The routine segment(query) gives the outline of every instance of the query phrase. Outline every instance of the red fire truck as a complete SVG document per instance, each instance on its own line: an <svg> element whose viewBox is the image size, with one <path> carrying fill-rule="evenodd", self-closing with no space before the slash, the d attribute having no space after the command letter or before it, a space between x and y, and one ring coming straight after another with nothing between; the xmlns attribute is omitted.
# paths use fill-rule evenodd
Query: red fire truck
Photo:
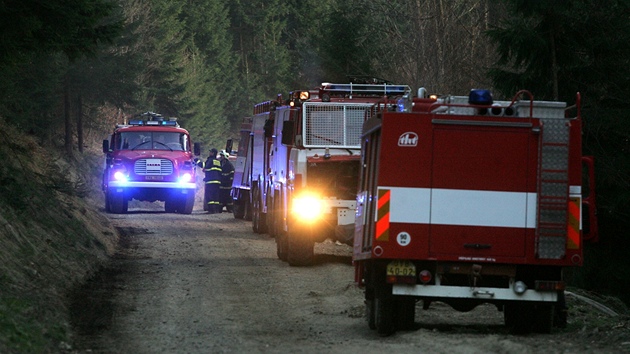
<svg viewBox="0 0 630 354"><path fill-rule="evenodd" d="M394 85L380 82L342 84L324 83L317 90L292 92L286 102L282 97L255 105L253 117L245 122L239 147L232 193L235 205L235 217L241 217L247 213L246 204L250 203L253 228L256 233L268 233L276 238L278 257L292 265L310 265L314 257L314 244L330 238L351 245L354 232L354 216L356 205L356 195L360 164L360 138L362 125L371 106L380 99L394 100L410 92L410 88L405 85Z"/></svg>
<svg viewBox="0 0 630 354"><path fill-rule="evenodd" d="M519 92L512 101L494 101L488 90L472 90L469 96L452 96L435 99L421 97L400 100L397 111L382 109L364 123L362 139L362 167L357 203L353 257L356 283L365 288L365 300L369 327L384 336L413 325L417 300L421 300L425 310L432 301L442 301L458 311L468 311L483 303L491 303L504 313L505 322L514 332L551 331L554 319L563 320L565 282L563 268L583 265L583 241L597 238L592 160L582 157L580 99L577 95L577 115L570 117L565 102L535 101L527 91Z"/></svg>
<svg viewBox="0 0 630 354"><path fill-rule="evenodd" d="M200 145L192 143L188 132L180 127L175 118L166 119L160 115L152 112L147 112L136 116L126 124L117 125L108 140L103 140L103 151L106 155L106 162L103 177L102 188L105 194L105 207L107 212L116 213L126 213L128 209L128 202L133 199L141 201L164 201L165 211L190 214L193 210L196 187L195 167L192 150L194 145L194 155L200 155Z"/></svg>

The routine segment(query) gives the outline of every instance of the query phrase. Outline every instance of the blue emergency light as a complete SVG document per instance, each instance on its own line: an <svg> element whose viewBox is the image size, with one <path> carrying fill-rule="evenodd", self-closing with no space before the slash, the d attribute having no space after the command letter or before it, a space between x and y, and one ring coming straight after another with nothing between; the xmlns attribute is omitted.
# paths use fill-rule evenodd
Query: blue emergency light
<svg viewBox="0 0 630 354"><path fill-rule="evenodd" d="M468 103L474 105L492 105L493 101L492 95L490 91L489 90L481 89L472 89L469 94L469 99Z"/></svg>

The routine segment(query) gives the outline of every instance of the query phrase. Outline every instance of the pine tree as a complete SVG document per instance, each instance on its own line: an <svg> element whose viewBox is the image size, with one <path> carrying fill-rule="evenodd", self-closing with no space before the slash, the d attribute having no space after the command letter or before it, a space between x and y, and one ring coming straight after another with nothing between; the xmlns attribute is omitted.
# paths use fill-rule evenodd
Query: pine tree
<svg viewBox="0 0 630 354"><path fill-rule="evenodd" d="M600 232L600 244L587 249L586 266L579 277L587 287L621 295L630 304L630 288L621 276L630 271L630 264L624 250L630 246L630 242L624 237L630 206L630 110L625 102L630 93L630 48L627 44L630 40L630 3L622 0L590 0L554 2L512 0L510 15L501 26L488 32L489 36L498 46L499 59L491 73L495 86L505 94L520 89L530 89L536 99L559 100L573 103L577 92L581 92L584 123L583 154L594 154L596 163L597 191Z"/></svg>

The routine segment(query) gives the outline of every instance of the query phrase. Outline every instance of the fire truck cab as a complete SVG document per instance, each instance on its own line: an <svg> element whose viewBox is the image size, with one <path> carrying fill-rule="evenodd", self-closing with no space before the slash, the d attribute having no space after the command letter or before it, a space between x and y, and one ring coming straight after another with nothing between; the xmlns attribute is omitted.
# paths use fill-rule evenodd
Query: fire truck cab
<svg viewBox="0 0 630 354"><path fill-rule="evenodd" d="M232 192L238 216L245 213L237 204L244 205L247 200L243 195L248 194L251 207L252 226L255 232L268 233L276 238L278 258L296 266L311 264L314 258L314 243L331 239L351 245L354 234L354 217L356 206L356 195L360 166L360 138L362 125L374 103L383 100L393 102L411 91L407 85L394 85L383 81L374 83L323 84L317 89L292 92L286 101L280 96L275 100L256 104L251 120L249 140L244 135L240 143L236 169L242 169L248 177L240 181L235 180ZM240 168L240 158L245 164Z"/></svg>
<svg viewBox="0 0 630 354"><path fill-rule="evenodd" d="M592 159L582 158L580 100L578 95L576 116L568 116L566 102L535 101L527 91L519 92L512 101L494 101L488 90L472 90L468 96L451 96L435 99L420 97L401 100L397 111L380 109L364 123L362 137L362 165L357 204L353 258L356 282L364 288L369 327L384 336L414 324L416 300L422 300L425 310L432 301L441 301L460 311L468 311L483 303L491 303L504 313L505 323L515 332L550 332L555 321L563 321L565 279L562 269L583 265L583 240L596 238ZM585 190L592 194L583 196Z"/></svg>
<svg viewBox="0 0 630 354"><path fill-rule="evenodd" d="M117 125L109 138L103 141L103 151L106 156L102 185L102 189L105 194L105 207L107 212L116 213L126 213L128 209L128 202L133 199L150 202L163 201L167 212L176 212L184 214L192 213L195 198L196 184L194 156L200 156L200 145L192 143L189 133L179 126L175 118L165 119L160 115L150 111L136 116L126 124Z"/></svg>

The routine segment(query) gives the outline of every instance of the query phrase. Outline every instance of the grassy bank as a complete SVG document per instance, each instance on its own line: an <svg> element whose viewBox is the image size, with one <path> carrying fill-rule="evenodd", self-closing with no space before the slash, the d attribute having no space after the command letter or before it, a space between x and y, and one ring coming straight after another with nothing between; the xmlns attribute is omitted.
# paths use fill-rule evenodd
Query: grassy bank
<svg viewBox="0 0 630 354"><path fill-rule="evenodd" d="M44 149L34 137L23 134L0 121L0 241L0 353L41 353L62 351L69 348L70 336L66 296L68 292L97 270L102 263L114 250L117 236L107 219L98 213L93 203L99 196L90 188L101 167L97 157L92 157L88 154L70 159L62 158L61 149Z"/></svg>

